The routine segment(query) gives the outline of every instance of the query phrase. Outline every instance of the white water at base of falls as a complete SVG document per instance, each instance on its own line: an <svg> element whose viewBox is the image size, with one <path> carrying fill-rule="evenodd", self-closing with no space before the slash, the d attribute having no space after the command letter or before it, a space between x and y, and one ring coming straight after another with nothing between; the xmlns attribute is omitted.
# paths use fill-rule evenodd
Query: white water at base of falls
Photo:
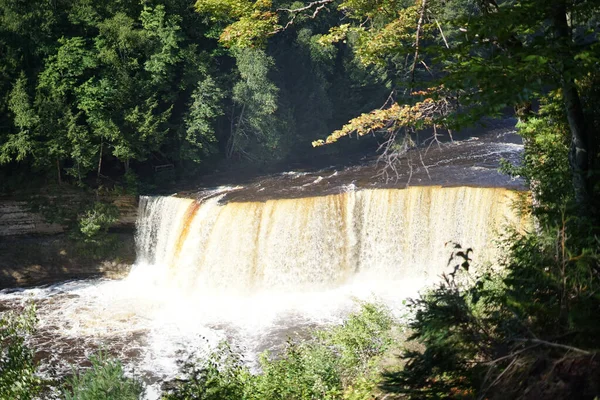
<svg viewBox="0 0 600 400"><path fill-rule="evenodd" d="M102 350L121 360L130 376L142 377L148 386L145 400L159 399L161 382L177 377L181 361L204 356L221 341L226 340L241 351L254 368L259 353L267 349L273 350L282 346L288 338L300 337L314 327L341 323L346 315L357 309L360 301L374 301L386 304L395 316L403 316L403 299L416 296L426 282L418 280L390 281L384 285L380 283L357 282L346 284L334 289L305 292L239 294L198 294L190 297L174 290L154 291L130 278L120 281L96 280L74 281L48 287L22 290L1 295L2 304L14 307L32 301L36 303L38 319L38 332L32 339L32 345L39 353L47 355L41 370L54 376L69 374L73 365L83 365L91 354Z"/></svg>
<svg viewBox="0 0 600 400"><path fill-rule="evenodd" d="M180 361L192 355L202 355L221 340L229 340L253 359L263 349L280 347L287 338L312 327L338 323L357 306L356 300L382 301L400 316L404 298L416 296L419 289L446 270L451 249L446 242L457 242L474 249L474 260L480 263L493 259L496 253L493 241L506 223L521 224L510 207L516 192L498 188L468 188L414 187L406 190L390 189L365 190L321 197L218 204L218 196L201 201L174 197L145 197L141 198L137 234L138 261L127 278L120 281L94 280L69 282L48 287L5 292L0 295L1 303L17 305L33 300L37 303L40 331L33 339L36 349L46 354L45 368L63 373L70 372L69 363L80 363L100 347L124 361L130 373L143 376L150 386L145 398L157 399L160 382L176 377Z"/></svg>

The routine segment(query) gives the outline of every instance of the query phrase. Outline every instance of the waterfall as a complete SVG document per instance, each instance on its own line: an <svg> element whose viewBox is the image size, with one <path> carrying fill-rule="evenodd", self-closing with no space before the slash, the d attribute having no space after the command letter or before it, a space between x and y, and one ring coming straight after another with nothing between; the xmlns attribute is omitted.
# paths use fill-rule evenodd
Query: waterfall
<svg viewBox="0 0 600 400"><path fill-rule="evenodd" d="M521 223L510 205L518 193L504 188L445 187L433 186L402 189L379 189L352 191L327 196L270 200L262 202L230 202L220 205L218 196L202 200L174 197L142 197L140 201L136 241L138 260L129 279L143 279L161 287L169 287L184 292L223 292L250 293L260 291L308 291L334 288L351 281L383 281L413 279L434 279L446 270L451 248L447 243L455 242L474 249L474 261L480 264L493 259L497 251L493 243L507 225Z"/></svg>
<svg viewBox="0 0 600 400"><path fill-rule="evenodd" d="M224 339L244 350L245 360L255 360L264 349L275 349L297 332L341 322L357 305L355 300L382 302L397 316L405 314L404 300L418 295L420 289L446 271L452 247L446 242L456 242L473 249L473 261L480 264L493 259L497 252L494 241L508 224L519 225L521 221L510 205L519 193L502 188L443 187L432 186L404 189L362 189L321 196L264 200L251 202L227 201L227 191L209 192L203 199L168 196L144 197L140 199L137 223L137 262L125 280L70 281L47 287L0 293L0 306L19 309L25 301L35 300L40 321L37 347L42 354L54 354L81 364L86 362L90 349L101 343L112 353L124 358L129 366L143 374L157 386L177 376L180 366L177 361L204 354ZM69 375L72 367L52 361L49 366Z"/></svg>

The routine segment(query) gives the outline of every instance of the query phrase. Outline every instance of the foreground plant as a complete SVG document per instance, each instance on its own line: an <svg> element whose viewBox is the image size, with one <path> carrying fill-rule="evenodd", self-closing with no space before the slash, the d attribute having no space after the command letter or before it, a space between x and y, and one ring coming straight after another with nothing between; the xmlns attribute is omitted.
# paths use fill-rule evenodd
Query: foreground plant
<svg viewBox="0 0 600 400"><path fill-rule="evenodd" d="M395 324L388 310L379 305L363 304L360 311L349 316L344 324L327 329L313 332L312 339L300 342L290 340L281 354L263 353L259 359L261 374L253 375L245 364L242 356L225 343L221 344L207 359L185 366L184 371L186 376L185 380L177 382L164 398L168 400L201 399L205 400L230 399L260 400L271 399L367 399L377 384L377 360L389 349L392 342L392 329Z"/></svg>
<svg viewBox="0 0 600 400"><path fill-rule="evenodd" d="M600 308L600 258L597 239L586 235L568 235L568 227L581 222L575 220L560 227L522 235L515 234L507 240L507 250L503 273L487 272L476 277L461 269L457 275L447 277L440 285L412 303L414 319L410 326L414 332L411 338L424 346L422 351L408 351L403 355L407 365L401 372L387 374L384 386L386 390L402 393L413 399L529 398L550 399L575 397L593 399L599 395L600 362L595 359L600 347L597 313Z"/></svg>
<svg viewBox="0 0 600 400"><path fill-rule="evenodd" d="M64 400L138 400L144 392L143 384L139 380L131 378L125 376L121 362L117 360L107 358L102 352L89 358L93 366L90 369L76 372L67 382L64 391Z"/></svg>
<svg viewBox="0 0 600 400"><path fill-rule="evenodd" d="M35 314L35 306L31 305L26 308L19 314L12 312L5 313L0 319L0 399L26 400L35 398L42 388L42 381L36 374L36 367L33 350L26 345L26 337L34 332L37 320Z"/></svg>

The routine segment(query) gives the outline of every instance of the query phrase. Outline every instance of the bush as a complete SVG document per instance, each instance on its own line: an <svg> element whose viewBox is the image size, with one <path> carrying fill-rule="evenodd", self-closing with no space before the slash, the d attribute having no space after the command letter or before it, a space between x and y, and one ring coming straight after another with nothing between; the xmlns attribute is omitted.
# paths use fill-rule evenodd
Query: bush
<svg viewBox="0 0 600 400"><path fill-rule="evenodd" d="M349 316L344 324L328 329L313 332L312 339L303 342L289 341L281 354L275 355L266 352L261 355L259 361L262 372L257 375L251 374L240 355L225 344L221 344L206 360L186 365L184 369L186 379L176 383L165 398L169 400L200 399L204 400L229 399L262 400L273 399L291 400L334 399L364 399L376 387L376 361L389 347L392 342L391 334L394 323L389 311L381 306L370 304L362 304L361 310Z"/></svg>
<svg viewBox="0 0 600 400"><path fill-rule="evenodd" d="M120 245L116 236L109 233L108 230L119 218L119 211L116 205L100 201L97 201L85 208L77 217L77 226L71 229L70 237L76 244L77 252L81 255L89 256L98 259L104 258L114 253L114 249Z"/></svg>
<svg viewBox="0 0 600 400"><path fill-rule="evenodd" d="M193 363L189 362L184 365L182 371L186 379L175 383L165 396L164 400L209 400L232 399L247 399L246 393L251 382L251 376L240 354L232 350L228 344L223 341L206 359Z"/></svg>
<svg viewBox="0 0 600 400"><path fill-rule="evenodd" d="M515 177L520 177L524 179L534 199L533 212L538 221L542 225L559 221L566 205L573 201L573 191L569 161L569 128L564 109L558 93L553 93L542 101L538 114L518 123L519 133L523 138L525 146L525 152L519 165L512 165L504 160L501 171Z"/></svg>
<svg viewBox="0 0 600 400"><path fill-rule="evenodd" d="M143 392L143 384L139 381L125 376L121 363L116 360L108 359L101 353L90 358L93 367L85 371L81 372L76 372L67 382L63 392L65 400L138 400Z"/></svg>
<svg viewBox="0 0 600 400"><path fill-rule="evenodd" d="M119 210L115 205L102 202L96 202L78 217L78 221L79 227L79 231L83 236L86 241L94 241L99 235L107 232L108 228L118 220L119 214Z"/></svg>
<svg viewBox="0 0 600 400"><path fill-rule="evenodd" d="M595 383L600 377L600 365L593 359L600 346L600 334L597 313L600 308L600 256L587 235L569 237L566 224L558 228L522 235L515 233L506 240L506 255L501 273L487 272L475 277L462 269L453 277L447 276L443 283L412 303L414 319L410 325L413 335L409 338L423 345L424 351L406 351L403 356L407 364L402 372L386 374L384 386L387 390L406 394L409 398L422 399L457 398L520 398L534 387L544 387L545 394L537 394L538 398L551 398L578 397L576 393L585 393L584 398L600 395L600 390ZM570 363L579 367L566 373L565 363Z"/></svg>
<svg viewBox="0 0 600 400"><path fill-rule="evenodd" d="M394 321L387 309L380 305L363 303L360 312L351 314L343 324L320 332L321 342L324 346L334 348L339 358L339 363L345 370L344 375L348 376L357 375L364 372L371 367L372 362L389 348L392 343L391 331L394 325Z"/></svg>
<svg viewBox="0 0 600 400"><path fill-rule="evenodd" d="M0 344L1 348L0 363L0 399L21 400L33 399L41 391L42 381L36 374L36 365L34 361L34 352L27 346L25 341L27 336L34 332L36 322L35 307L30 305L19 316L12 312L5 313L0 320Z"/></svg>
<svg viewBox="0 0 600 400"><path fill-rule="evenodd" d="M341 398L342 388L342 374L343 370L340 361L339 355L332 349L320 342L308 342L302 343L290 341L280 358L273 358L268 353L264 353L259 360L263 373L255 378L255 392L251 398L256 399L335 399Z"/></svg>

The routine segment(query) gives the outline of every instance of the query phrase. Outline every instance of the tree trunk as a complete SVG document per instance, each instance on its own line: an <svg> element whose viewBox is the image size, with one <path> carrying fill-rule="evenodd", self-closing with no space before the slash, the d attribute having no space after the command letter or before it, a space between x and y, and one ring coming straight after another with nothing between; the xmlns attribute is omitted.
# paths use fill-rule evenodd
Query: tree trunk
<svg viewBox="0 0 600 400"><path fill-rule="evenodd" d="M563 100L571 134L571 139L569 156L575 200L579 207L582 215L596 214L592 207L592 199L590 177L589 148L588 148L590 132L586 124L583 108L575 82L570 73L567 66L576 64L572 57L571 49L572 44L571 29L568 23L566 3L562 1L557 4L554 13L554 26L562 67L560 81L563 93Z"/></svg>
<svg viewBox="0 0 600 400"><path fill-rule="evenodd" d="M102 158L103 154L103 142L101 142L100 149L98 165L97 172L97 178L99 179L101 175Z"/></svg>
<svg viewBox="0 0 600 400"><path fill-rule="evenodd" d="M58 185L62 185L61 169L60 165L60 161L57 157L56 161L57 173L58 181Z"/></svg>
<svg viewBox="0 0 600 400"><path fill-rule="evenodd" d="M576 201L581 208L584 214L589 213L591 204L591 195L589 181L589 166L588 137L583 109L577 89L573 81L569 79L563 82L563 96L568 120L571 133L571 139L569 156Z"/></svg>
<svg viewBox="0 0 600 400"><path fill-rule="evenodd" d="M244 104L241 109L239 118L236 126L235 122L234 114L232 114L231 132L230 137L227 144L226 159L231 159L235 151L237 138L243 118L245 110L246 105ZM235 113L235 104L233 107L233 113Z"/></svg>
<svg viewBox="0 0 600 400"><path fill-rule="evenodd" d="M417 62L419 57L420 43L420 35L422 28L425 13L427 4L427 0L421 0L421 8L418 21L416 33L415 44L415 51L414 58L410 73L411 77L411 87L415 82L415 73Z"/></svg>

